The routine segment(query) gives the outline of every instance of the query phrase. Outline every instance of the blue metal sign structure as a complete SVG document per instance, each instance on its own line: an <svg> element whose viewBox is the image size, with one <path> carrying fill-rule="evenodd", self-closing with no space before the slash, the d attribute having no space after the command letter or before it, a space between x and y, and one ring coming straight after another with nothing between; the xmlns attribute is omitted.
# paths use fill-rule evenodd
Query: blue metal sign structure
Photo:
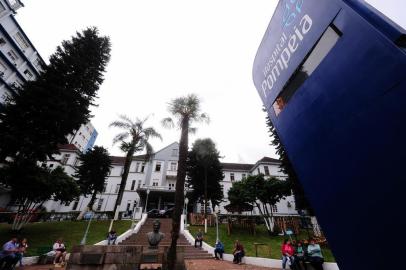
<svg viewBox="0 0 406 270"><path fill-rule="evenodd" d="M403 195L405 174L403 168L406 158L406 40L405 31L362 0L281 0L269 24L254 61L253 74L254 83L310 201L341 269L382 269L391 267L387 255L402 249L403 241L392 241L388 232L391 228L406 227L403 215Z"/></svg>

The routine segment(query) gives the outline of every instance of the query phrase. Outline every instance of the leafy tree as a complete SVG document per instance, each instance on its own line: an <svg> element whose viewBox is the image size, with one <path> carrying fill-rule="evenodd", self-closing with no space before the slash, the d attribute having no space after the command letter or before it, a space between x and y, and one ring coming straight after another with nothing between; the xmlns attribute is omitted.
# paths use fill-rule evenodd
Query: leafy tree
<svg viewBox="0 0 406 270"><path fill-rule="evenodd" d="M83 216L87 209L92 209L96 198L97 193L101 193L104 188L104 183L108 176L110 171L112 162L107 149L100 146L94 146L93 149L88 150L86 153L82 153L78 156L81 163L78 167L75 176L78 180L78 184L80 188L82 194L87 195L91 194L91 198L88 204L86 209L79 214L78 220L82 219Z"/></svg>
<svg viewBox="0 0 406 270"><path fill-rule="evenodd" d="M307 210L310 215L314 215L314 212L305 194L303 187L300 182L293 167L283 146L273 124L268 116L266 118L266 123L269 129L270 136L272 139L271 144L276 148L276 152L279 156L281 163L280 167L282 172L288 176L287 181L290 183L294 196L296 208L300 210Z"/></svg>
<svg viewBox="0 0 406 270"><path fill-rule="evenodd" d="M14 201L19 202L18 210L15 216L12 230L20 230L31 218L33 211L41 207L44 202L50 199L63 202L69 202L78 197L80 193L79 188L75 180L66 174L62 167L58 167L53 170L43 167L39 167L36 162L24 160L18 160L0 169L0 182L1 182L11 187L11 196Z"/></svg>
<svg viewBox="0 0 406 270"><path fill-rule="evenodd" d="M200 104L200 100L195 94L189 94L189 95L171 100L168 105L168 111L173 115L176 120L176 125L181 131L179 146L179 156L177 176L175 198L175 204L172 219L171 244L168 253L168 270L174 270L176 261L176 247L179 236L181 216L184 203L184 189L187 166L188 144L188 140L189 132L193 132L196 130L191 125L196 122L208 121L208 116L204 113L201 112ZM167 127L174 127L175 124L172 118L169 117L162 120L163 125Z"/></svg>
<svg viewBox="0 0 406 270"><path fill-rule="evenodd" d="M223 198L223 189L220 183L224 177L221 164L219 160L220 156L215 144L211 139L207 138L208 139L199 139L194 142L192 149L188 154L187 165L187 185L194 191L189 195L191 204L193 204L199 200L204 199L205 203L205 215L206 213L207 201L210 199L213 209L219 205Z"/></svg>
<svg viewBox="0 0 406 270"><path fill-rule="evenodd" d="M121 203L132 160L135 153L146 150L146 160L153 153L153 149L149 142L150 138L158 138L162 140L161 135L152 127L143 127L148 119L148 118L141 120L136 118L135 122L128 117L129 116L121 115L118 120L111 123L109 127L115 127L123 130L124 131L116 135L113 140L113 144L120 142L120 149L126 153L126 157L119 190L113 212L115 213L115 221L118 217L118 207Z"/></svg>
<svg viewBox="0 0 406 270"><path fill-rule="evenodd" d="M263 218L268 231L271 234L274 230L274 217L273 208L279 201L287 196L291 194L290 184L286 181L272 177L265 179L263 175L259 174L260 175L251 175L239 182L235 182L228 192L228 196L230 203L235 205L242 204L248 204L257 207L260 213Z"/></svg>
<svg viewBox="0 0 406 270"><path fill-rule="evenodd" d="M58 144L67 143L66 136L88 121L91 116L89 106L94 105L98 90L103 81L103 73L110 57L110 42L108 37L100 36L96 28L87 28L81 33L77 33L71 40L63 41L61 46L58 46L56 51L50 58L50 65L44 66L44 70L35 81L29 81L22 86L15 89L4 105L0 107L0 162L4 162L7 157L43 161L54 154L58 153Z"/></svg>

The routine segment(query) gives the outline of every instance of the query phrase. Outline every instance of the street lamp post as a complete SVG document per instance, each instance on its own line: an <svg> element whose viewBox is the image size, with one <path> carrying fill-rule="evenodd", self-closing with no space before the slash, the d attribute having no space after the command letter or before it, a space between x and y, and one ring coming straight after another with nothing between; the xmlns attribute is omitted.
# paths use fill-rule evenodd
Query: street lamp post
<svg viewBox="0 0 406 270"><path fill-rule="evenodd" d="M88 224L84 235L80 243L81 245L85 245L86 243L87 236L89 231L91 222L94 214L93 213L91 210L93 209L90 209L90 216Z"/></svg>
<svg viewBox="0 0 406 270"><path fill-rule="evenodd" d="M148 198L150 191L149 187L146 191L147 196L146 197L146 201L145 206L144 213L147 213L147 208Z"/></svg>
<svg viewBox="0 0 406 270"><path fill-rule="evenodd" d="M206 235L207 233L207 164L205 164L204 169L204 174L205 178L204 179L204 231Z"/></svg>
<svg viewBox="0 0 406 270"><path fill-rule="evenodd" d="M189 200L186 196L185 201L185 229L187 229L187 208Z"/></svg>
<svg viewBox="0 0 406 270"><path fill-rule="evenodd" d="M219 222L218 217L218 216L220 212L220 208L216 214L215 212L216 220L216 241L219 241L219 227L218 220Z"/></svg>

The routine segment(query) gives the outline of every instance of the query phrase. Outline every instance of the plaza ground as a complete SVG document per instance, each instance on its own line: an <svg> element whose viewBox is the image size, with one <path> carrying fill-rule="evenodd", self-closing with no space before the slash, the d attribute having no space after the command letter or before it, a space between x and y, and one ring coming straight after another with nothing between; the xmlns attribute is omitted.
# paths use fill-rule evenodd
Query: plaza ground
<svg viewBox="0 0 406 270"><path fill-rule="evenodd" d="M51 250L53 244L58 237L63 237L68 250L69 251L74 246L79 244L82 239L88 223L87 221L62 221L58 222L52 222L30 223L25 226L20 233L12 233L10 224L0 224L0 244L2 245L9 240L13 236L20 238L27 238L29 247L25 256L34 256L46 252L46 249ZM110 220L104 220L102 221L92 221L87 238L86 244L94 244L106 239L108 229L110 224ZM132 221L124 220L114 222L114 228L119 235L129 229Z"/></svg>
<svg viewBox="0 0 406 270"><path fill-rule="evenodd" d="M234 241L238 239L244 246L246 252L246 256L255 256L255 249L253 243L264 243L268 246L258 246L258 257L277 259L281 259L281 247L282 243L285 238L284 236L269 236L265 226L261 225L256 227L256 236L250 234L247 230L243 229L234 228L230 236L227 235L227 231L226 224L219 224L219 236L225 247L225 253L231 253L233 249ZM208 227L208 232L205 236L205 242L212 246L214 246L216 239L216 227ZM326 262L336 262L330 248L322 246L322 252ZM188 226L189 230L192 235L195 236L199 228L204 230L204 226ZM303 231L297 238L299 240L308 239L307 232ZM269 246L272 248L269 255ZM292 238L295 239L294 235Z"/></svg>

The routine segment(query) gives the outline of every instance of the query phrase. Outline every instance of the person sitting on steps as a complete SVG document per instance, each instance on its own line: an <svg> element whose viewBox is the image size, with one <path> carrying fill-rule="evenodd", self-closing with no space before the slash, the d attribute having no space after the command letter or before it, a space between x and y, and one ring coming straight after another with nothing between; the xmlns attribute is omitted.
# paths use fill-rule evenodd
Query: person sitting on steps
<svg viewBox="0 0 406 270"><path fill-rule="evenodd" d="M2 270L9 270L14 269L14 267L19 260L21 256L19 252L18 246L17 239L18 238L14 237L12 239L4 244L3 247L2 251L0 253L0 266Z"/></svg>
<svg viewBox="0 0 406 270"><path fill-rule="evenodd" d="M310 238L308 248L307 246L308 259L310 263L313 267L316 270L323 270L323 267L324 259L321 252L321 248L320 248L319 244L316 244L314 239L311 239Z"/></svg>
<svg viewBox="0 0 406 270"><path fill-rule="evenodd" d="M235 242L233 254L234 256L233 263L238 264L242 264L242 259L245 255L244 247L243 246L239 241L240 240L236 240Z"/></svg>
<svg viewBox="0 0 406 270"><path fill-rule="evenodd" d="M108 234L107 239L108 241L108 245L112 244L113 245L115 244L117 237L116 231L113 228Z"/></svg>
<svg viewBox="0 0 406 270"><path fill-rule="evenodd" d="M200 228L196 236L195 241L195 248L197 248L197 243L199 243L199 247L201 248L202 247L203 237L203 233L201 229Z"/></svg>
<svg viewBox="0 0 406 270"><path fill-rule="evenodd" d="M54 265L57 267L64 266L66 258L67 250L66 252L66 247L63 242L63 240L64 239L60 238L58 239L57 239L53 246L53 251L55 252Z"/></svg>
<svg viewBox="0 0 406 270"><path fill-rule="evenodd" d="M223 260L224 246L222 242L218 239L216 242L214 251L215 259L219 260L219 259Z"/></svg>

